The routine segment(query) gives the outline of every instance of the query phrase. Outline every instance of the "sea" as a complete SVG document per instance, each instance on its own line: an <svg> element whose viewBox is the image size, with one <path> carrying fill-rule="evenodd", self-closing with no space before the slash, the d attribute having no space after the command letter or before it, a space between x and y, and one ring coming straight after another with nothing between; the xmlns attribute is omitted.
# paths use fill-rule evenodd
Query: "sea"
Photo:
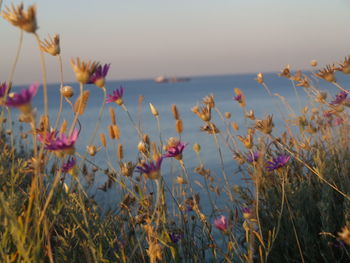
<svg viewBox="0 0 350 263"><path fill-rule="evenodd" d="M272 114L275 126L273 135L277 137L282 133L285 127L285 123L282 118L292 118L300 114L306 105L310 108L317 106L304 88L298 87L288 79L281 77L276 73L264 74L265 82L272 95L271 97L264 87L255 81L256 75L250 74L210 76L191 77L191 81L174 83L155 83L152 79L107 81L106 86L108 95L114 90L123 86L124 92L123 100L134 122L141 127L143 133L147 133L152 141L160 145L160 137L165 143L169 137L178 137L175 128L175 122L171 109L173 104L177 105L183 124L183 132L180 139L187 144L183 154L183 159L194 191L200 194L202 204L206 207L208 199L202 187L205 183L203 177L194 172L195 168L199 166L199 161L192 147L196 142L201 146L200 157L206 169L210 169L216 185L221 190L248 183L243 177L244 173L233 158L233 152L227 146L228 142L234 150L243 150L241 143L235 145L231 143L226 131L229 129L233 135L246 135L247 128L254 126L254 122L244 117L244 109L232 98L235 96L234 89L238 88L244 93L246 101L245 111L254 110L256 119L262 119L268 114ZM99 130L94 142L97 147L101 147L99 134L104 133L107 139L108 149L102 148L95 157L88 156L89 160L104 169L113 168L118 171L119 165L116 153L116 141L109 138L108 133L108 127L111 123L109 112L110 106L114 109L121 136L119 143L123 145L124 153L124 161L136 162L140 156L137 150L139 139L136 131L126 112L121 107L114 103L108 103L105 108L102 117ZM79 119L81 124L81 129L75 150L81 155L86 155L86 147L97 124L98 115L103 102L103 90L93 85L88 85L84 88L90 91L90 95L85 112ZM212 121L221 132L217 135L218 145L214 136L200 130L204 123L190 109L195 106L199 105L204 97L211 94L214 96L216 108L223 114L228 111L232 116L224 122L216 111L212 111ZM102 172L97 172L92 185L87 190L102 206L108 209L116 206L120 199L120 187L114 186L106 192L99 189L109 178ZM162 166L162 174L169 190L175 184L176 176L184 176L178 161L165 159ZM58 112L60 97L60 83L48 84L49 111L51 124L53 124ZM332 100L339 91L333 84L318 80L313 76L312 72L307 72L315 87L328 93L328 100ZM43 102L42 87L33 100L33 106L37 108L38 116L43 112ZM213 194L214 201L219 209L230 202L227 195L223 193L219 196ZM64 101L62 117L70 124L73 118L71 107L68 103ZM350 87L350 77L338 74L337 78L339 83L345 88ZM159 132L156 119L151 112L149 103L153 104L159 113L161 135ZM64 83L73 87L76 95L72 98L73 104L79 93L79 87L77 83ZM230 127L230 122L237 122L239 131L233 131ZM15 136L19 137L19 125L14 121ZM30 127L22 123L23 132L28 132ZM28 86L13 87L15 92ZM138 102L139 96L143 96L141 107ZM223 178L223 168L227 177L227 182ZM13 118L18 118L15 111ZM218 144L221 152L220 156Z"/></svg>

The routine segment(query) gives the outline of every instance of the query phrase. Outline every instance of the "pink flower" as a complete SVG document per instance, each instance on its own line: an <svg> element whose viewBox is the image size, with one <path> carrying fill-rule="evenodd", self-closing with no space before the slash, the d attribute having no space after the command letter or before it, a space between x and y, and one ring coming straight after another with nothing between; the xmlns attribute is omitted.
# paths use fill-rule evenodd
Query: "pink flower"
<svg viewBox="0 0 350 263"><path fill-rule="evenodd" d="M223 214L221 217L217 218L214 222L214 226L221 231L226 231L228 226L227 225L227 221L225 216Z"/></svg>
<svg viewBox="0 0 350 263"><path fill-rule="evenodd" d="M28 89L22 89L20 93L10 93L6 101L6 106L11 107L21 108L26 106L29 105L30 105L32 98L35 96L40 85L39 83L35 83L31 85L30 85Z"/></svg>
<svg viewBox="0 0 350 263"><path fill-rule="evenodd" d="M62 172L65 173L70 173L76 164L76 160L72 157L71 158L67 160L67 162L63 164L62 168Z"/></svg>
<svg viewBox="0 0 350 263"><path fill-rule="evenodd" d="M122 97L123 95L124 90L123 87L120 87L120 89L116 89L114 90L112 95L108 95L106 101L108 103L114 102L119 105L122 105L123 103Z"/></svg>
<svg viewBox="0 0 350 263"><path fill-rule="evenodd" d="M45 144L45 149L53 151L62 151L65 153L69 154L73 154L75 150L74 145L78 137L78 129L74 130L71 136L67 136L64 134L58 135L58 132L56 131L49 132L45 134L41 134L37 137L41 142Z"/></svg>
<svg viewBox="0 0 350 263"><path fill-rule="evenodd" d="M167 152L164 156L165 157L173 157L178 160L181 160L182 158L182 153L184 149L187 144L182 143L184 142L178 141L177 141L175 145L168 147Z"/></svg>

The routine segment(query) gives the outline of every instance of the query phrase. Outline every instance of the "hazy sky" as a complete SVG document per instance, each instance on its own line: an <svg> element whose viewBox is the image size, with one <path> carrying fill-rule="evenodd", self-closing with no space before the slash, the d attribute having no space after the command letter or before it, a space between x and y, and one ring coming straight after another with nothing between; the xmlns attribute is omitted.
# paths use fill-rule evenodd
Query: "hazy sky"
<svg viewBox="0 0 350 263"><path fill-rule="evenodd" d="M61 46L66 82L74 79L69 62L69 58L78 56L86 60L90 59L112 64L109 79L153 78L158 75L183 76L265 72L278 71L286 64L290 64L293 68L308 68L310 59L317 59L321 65L338 61L350 53L350 36L349 32L350 16L350 0L344 0L59 0L24 1L25 6L36 2L40 37L46 37L48 33L59 33L61 37ZM15 78L15 83L26 83L41 79L38 54L33 35L25 34L24 45ZM0 83L8 77L10 66L14 58L19 36L19 30L0 17ZM50 82L58 82L58 69L56 57L46 56L48 67L48 78ZM3 7L13 2L4 0Z"/></svg>

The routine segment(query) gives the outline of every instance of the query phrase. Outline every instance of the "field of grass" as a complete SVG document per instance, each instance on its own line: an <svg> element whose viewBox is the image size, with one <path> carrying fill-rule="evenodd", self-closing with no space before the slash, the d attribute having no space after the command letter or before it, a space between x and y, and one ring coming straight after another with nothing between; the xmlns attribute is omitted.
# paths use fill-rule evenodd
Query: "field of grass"
<svg viewBox="0 0 350 263"><path fill-rule="evenodd" d="M191 111L203 121L203 126L199 128L214 140L222 160L222 138L240 168L240 176L246 178L246 185L230 185L222 162L221 176L226 185L220 189L216 183L218 179L201 159L201 146L193 142L184 143L181 137L184 127L177 105L171 105L177 137L169 137L161 131L159 113L154 105L149 105L157 124L152 135L145 133L128 110L123 100L123 87L108 95L105 83L110 65L73 58L70 62L80 88L79 93L65 84L61 69L60 90L60 108L55 116L49 116L45 56L56 56L58 65L62 68L60 41L58 34L45 40L39 37L35 6L5 6L1 12L2 18L20 30L19 46L8 79L0 81L0 190L0 262L241 262L350 262L350 183L349 114L350 100L349 91L336 80L336 74L350 74L350 55L341 62L318 70L316 61L311 61L312 71L305 73L284 68L279 75L289 81L297 96L308 96L308 104L296 111L282 98L285 109L279 111L285 126L275 128L273 115L267 111L264 119L256 119L254 112L240 89L235 88L232 103L238 103L242 107L246 124L240 127L233 121L229 112L222 113L213 93L202 99L201 104L193 107ZM37 40L43 83L34 83L16 94L11 89L15 82L14 75L22 46L23 34L30 34ZM75 147L80 131L85 128L79 121L89 103L89 91L85 88L86 84L94 84L104 95L100 112L85 152L78 152ZM123 146L120 142L120 131L115 115L117 109L130 119L130 129L136 129L139 139L137 161L125 160ZM96 175L104 173L109 178L99 189L106 192L115 184L120 188L120 195L114 198L121 201L108 211L101 208L88 191ZM107 163L94 163L92 157L110 146L106 139L113 140L118 162L112 166ZM171 158L180 170L173 185L166 184L162 176L162 164ZM199 165L194 171L189 171L182 159L182 151L193 151L198 155ZM317 88L318 81L328 81L340 90L335 98ZM194 172L203 178L201 195L206 195L209 203L202 203L199 193L195 191L191 177ZM39 89L43 89L43 112L37 112L31 101ZM277 103L281 98L272 93L260 72L255 79ZM109 103L110 123L109 127L100 127L101 117L107 102ZM222 192L228 196L230 205L224 209L214 202ZM60 117L63 107L72 108L73 121L69 123ZM212 115L218 115L227 130L219 130L212 120ZM13 111L19 111L19 119L12 119ZM210 207L211 213L204 213L203 206Z"/></svg>

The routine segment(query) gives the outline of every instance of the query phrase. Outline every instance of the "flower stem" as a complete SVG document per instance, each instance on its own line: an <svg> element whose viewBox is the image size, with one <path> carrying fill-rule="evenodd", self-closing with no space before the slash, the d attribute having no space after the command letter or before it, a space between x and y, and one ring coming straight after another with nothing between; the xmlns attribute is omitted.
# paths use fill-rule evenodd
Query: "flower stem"
<svg viewBox="0 0 350 263"><path fill-rule="evenodd" d="M54 128L57 129L59 121L61 116L63 105L63 96L61 92L62 89L64 84L63 70L62 59L60 55L58 55L59 64L60 68L60 101L59 110L57 115L57 119L56 119Z"/></svg>
<svg viewBox="0 0 350 263"><path fill-rule="evenodd" d="M80 85L80 99L81 97L79 104L79 105L75 113L75 116L69 131L69 136L71 136L71 134L72 134L77 121L79 116L79 113L83 103L83 92L84 86L81 82Z"/></svg>
<svg viewBox="0 0 350 263"><path fill-rule="evenodd" d="M44 113L45 117L49 118L48 111L48 103L47 86L47 82L46 65L45 60L43 52L40 47L40 39L37 33L33 34L35 35L37 41L40 57L42 72L43 84L43 88L44 106Z"/></svg>

